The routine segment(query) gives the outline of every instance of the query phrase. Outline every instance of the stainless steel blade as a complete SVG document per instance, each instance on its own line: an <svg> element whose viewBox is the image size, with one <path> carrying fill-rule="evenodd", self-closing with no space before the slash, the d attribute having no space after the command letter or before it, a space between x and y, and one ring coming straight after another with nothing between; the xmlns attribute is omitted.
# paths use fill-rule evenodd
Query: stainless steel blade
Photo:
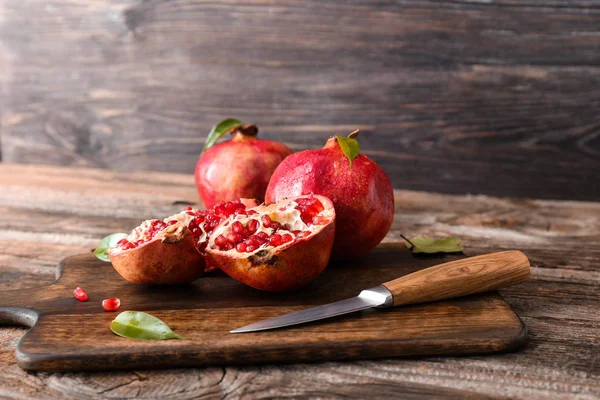
<svg viewBox="0 0 600 400"><path fill-rule="evenodd" d="M379 286L371 289L364 290L357 296L332 303L295 312L264 320L232 330L230 333L243 333L267 330L305 323L354 312L375 307L387 307L392 305L392 294L383 286Z"/></svg>

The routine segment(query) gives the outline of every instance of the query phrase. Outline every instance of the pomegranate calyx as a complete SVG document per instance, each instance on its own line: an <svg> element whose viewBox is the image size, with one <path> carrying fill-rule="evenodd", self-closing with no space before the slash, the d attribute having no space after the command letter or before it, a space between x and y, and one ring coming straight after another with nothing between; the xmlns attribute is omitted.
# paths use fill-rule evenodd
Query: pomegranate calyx
<svg viewBox="0 0 600 400"><path fill-rule="evenodd" d="M229 133L234 136L233 140L237 140L241 139L245 137L256 137L258 133L258 127L253 124L242 124L237 126L233 127L229 130Z"/></svg>

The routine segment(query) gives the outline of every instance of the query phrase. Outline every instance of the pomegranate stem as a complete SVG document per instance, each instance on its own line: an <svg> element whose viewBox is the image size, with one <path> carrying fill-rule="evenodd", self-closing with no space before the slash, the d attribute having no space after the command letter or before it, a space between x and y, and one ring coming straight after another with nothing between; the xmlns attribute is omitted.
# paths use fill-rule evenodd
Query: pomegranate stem
<svg viewBox="0 0 600 400"><path fill-rule="evenodd" d="M347 136L350 138L356 138L356 135L357 137L360 131L361 130L357 129L356 130L352 132Z"/></svg>

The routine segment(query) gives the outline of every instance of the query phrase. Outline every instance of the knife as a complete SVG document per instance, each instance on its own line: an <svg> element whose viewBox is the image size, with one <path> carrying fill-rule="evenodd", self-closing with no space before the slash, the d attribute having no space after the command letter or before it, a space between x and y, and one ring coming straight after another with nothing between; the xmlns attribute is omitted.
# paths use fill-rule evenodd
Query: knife
<svg viewBox="0 0 600 400"><path fill-rule="evenodd" d="M530 264L528 259L521 251L504 251L452 261L415 272L372 288L361 291L358 296L328 304L303 310L264 320L232 330L230 333L243 333L267 330L305 323L372 308L383 308L442 300L489 291L517 284L530 278Z"/></svg>

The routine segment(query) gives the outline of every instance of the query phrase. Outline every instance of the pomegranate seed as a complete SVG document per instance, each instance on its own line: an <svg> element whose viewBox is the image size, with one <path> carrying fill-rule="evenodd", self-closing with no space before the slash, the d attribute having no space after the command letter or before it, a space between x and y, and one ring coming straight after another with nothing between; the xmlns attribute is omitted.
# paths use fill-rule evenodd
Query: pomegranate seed
<svg viewBox="0 0 600 400"><path fill-rule="evenodd" d="M233 232L238 234L242 234L244 230L244 226L238 221L235 221L232 225L231 227Z"/></svg>
<svg viewBox="0 0 600 400"><path fill-rule="evenodd" d="M228 202L224 204L225 211L226 209L229 213L233 213L233 212L238 206L236 203L232 202Z"/></svg>
<svg viewBox="0 0 600 400"><path fill-rule="evenodd" d="M227 216L226 211L224 207L225 206L219 206L215 207L215 213L218 214Z"/></svg>
<svg viewBox="0 0 600 400"><path fill-rule="evenodd" d="M265 232L260 232L256 234L255 237L262 239L266 239L268 238L268 234Z"/></svg>
<svg viewBox="0 0 600 400"><path fill-rule="evenodd" d="M282 225L280 223L276 222L272 222L271 227L274 231L276 231L282 228Z"/></svg>
<svg viewBox="0 0 600 400"><path fill-rule="evenodd" d="M236 209L234 214L237 215L247 215L247 210L246 212L245 208L238 208Z"/></svg>
<svg viewBox="0 0 600 400"><path fill-rule="evenodd" d="M253 244L249 244L246 248L246 252L251 252L255 251L258 247L258 246Z"/></svg>
<svg viewBox="0 0 600 400"><path fill-rule="evenodd" d="M236 244L242 241L243 239L242 235L235 233L231 232L233 233L229 233L226 238L227 238L228 241L234 244Z"/></svg>
<svg viewBox="0 0 600 400"><path fill-rule="evenodd" d="M296 208L301 212L301 219L307 224L311 222L314 216L315 216L325 209L323 205L317 198L312 197L308 197L310 198L306 198L298 200Z"/></svg>
<svg viewBox="0 0 600 400"><path fill-rule="evenodd" d="M157 220L152 223L152 228L154 229L161 230L165 228L167 226L166 223L160 220Z"/></svg>
<svg viewBox="0 0 600 400"><path fill-rule="evenodd" d="M141 244L145 243L145 240L142 239L137 241L134 244L136 247L141 245Z"/></svg>
<svg viewBox="0 0 600 400"><path fill-rule="evenodd" d="M251 235L253 236L248 237L245 242L248 245L254 245L258 247L260 244L260 240L257 236Z"/></svg>
<svg viewBox="0 0 600 400"><path fill-rule="evenodd" d="M302 231L300 232L295 236L298 238L303 238L309 235L310 233L306 231Z"/></svg>
<svg viewBox="0 0 600 400"><path fill-rule="evenodd" d="M268 241L270 245L274 246L278 246L282 244L282 236L278 234L273 234L275 235L270 236L267 241Z"/></svg>
<svg viewBox="0 0 600 400"><path fill-rule="evenodd" d="M293 237L289 234L286 234L282 235L282 243L286 243L292 241L293 239Z"/></svg>
<svg viewBox="0 0 600 400"><path fill-rule="evenodd" d="M257 211L253 210L248 210L247 213L247 215L253 215L257 214Z"/></svg>
<svg viewBox="0 0 600 400"><path fill-rule="evenodd" d="M171 226L177 223L179 221L175 220L171 220L166 223L168 224L166 225Z"/></svg>
<svg viewBox="0 0 600 400"><path fill-rule="evenodd" d="M74 296L80 301L86 301L88 300L88 296L86 291L83 289L79 287L77 287L73 292Z"/></svg>
<svg viewBox="0 0 600 400"><path fill-rule="evenodd" d="M246 246L247 246L245 242L241 242L236 245L236 250L239 252L246 252Z"/></svg>
<svg viewBox="0 0 600 400"><path fill-rule="evenodd" d="M247 226L248 230L249 233L252 234L256 232L259 226L259 222L256 220L250 220L250 221Z"/></svg>
<svg viewBox="0 0 600 400"><path fill-rule="evenodd" d="M327 217L321 216L315 216L312 220L312 224L315 225L322 225L328 223L329 219Z"/></svg>
<svg viewBox="0 0 600 400"><path fill-rule="evenodd" d="M117 310L120 306L120 300L117 298L110 298L102 301L102 307L107 311L113 311Z"/></svg>
<svg viewBox="0 0 600 400"><path fill-rule="evenodd" d="M272 225L272 221L270 217L267 215L263 215L261 219L263 226L267 228L271 226Z"/></svg>
<svg viewBox="0 0 600 400"><path fill-rule="evenodd" d="M131 249L135 247L135 244L130 242L126 239L121 239L118 243L117 241L117 246L124 250L126 250Z"/></svg>
<svg viewBox="0 0 600 400"><path fill-rule="evenodd" d="M215 237L215 243L217 246L221 246L225 245L228 241L223 235L219 235L216 239Z"/></svg>

